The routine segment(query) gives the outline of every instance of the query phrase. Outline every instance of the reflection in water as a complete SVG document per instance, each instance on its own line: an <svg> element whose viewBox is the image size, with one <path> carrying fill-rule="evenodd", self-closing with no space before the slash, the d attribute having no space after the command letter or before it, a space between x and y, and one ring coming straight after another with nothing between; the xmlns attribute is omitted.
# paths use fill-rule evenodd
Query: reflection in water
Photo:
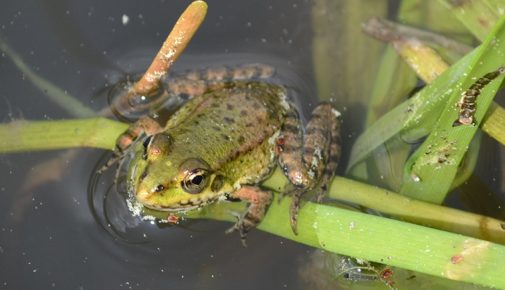
<svg viewBox="0 0 505 290"><path fill-rule="evenodd" d="M128 237L128 229L137 227L141 221L138 217L134 217L128 209L126 205L127 196L120 194L110 177L112 169L100 174L98 171L109 159L111 154L105 153L102 156L93 169L88 185L88 204L95 220L102 228L114 238L122 240L128 243L137 243L133 240L137 237ZM122 183L122 180L117 180L117 182Z"/></svg>

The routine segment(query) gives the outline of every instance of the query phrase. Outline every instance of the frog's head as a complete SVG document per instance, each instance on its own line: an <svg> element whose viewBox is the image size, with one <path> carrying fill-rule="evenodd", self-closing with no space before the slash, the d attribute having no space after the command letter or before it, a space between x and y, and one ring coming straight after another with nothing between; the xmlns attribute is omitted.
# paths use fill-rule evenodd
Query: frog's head
<svg viewBox="0 0 505 290"><path fill-rule="evenodd" d="M135 197L137 201L150 208L158 210L173 211L188 210L202 206L216 200L231 186L225 183L223 176L213 172L207 162L201 158L191 157L181 152L189 150L178 150L172 146L172 139L167 133L160 133L145 138L142 142L136 145L136 153L130 164L129 173L129 190Z"/></svg>

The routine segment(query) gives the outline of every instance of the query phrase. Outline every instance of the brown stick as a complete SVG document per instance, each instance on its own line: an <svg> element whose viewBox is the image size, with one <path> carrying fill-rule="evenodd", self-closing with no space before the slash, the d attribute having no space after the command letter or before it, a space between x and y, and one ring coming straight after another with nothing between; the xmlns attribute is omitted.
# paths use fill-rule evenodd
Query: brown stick
<svg viewBox="0 0 505 290"><path fill-rule="evenodd" d="M134 85L133 90L137 95L149 96L157 91L160 85L160 80L168 71L173 63L180 55L194 35L205 18L207 11L207 4L203 1L193 1L181 15L156 56L148 69L141 79Z"/></svg>

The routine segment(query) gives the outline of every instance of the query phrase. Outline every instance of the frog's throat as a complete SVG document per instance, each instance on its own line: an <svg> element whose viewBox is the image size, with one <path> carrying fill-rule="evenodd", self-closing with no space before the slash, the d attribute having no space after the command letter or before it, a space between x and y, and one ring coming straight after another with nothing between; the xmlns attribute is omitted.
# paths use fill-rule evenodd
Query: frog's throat
<svg viewBox="0 0 505 290"><path fill-rule="evenodd" d="M160 205L142 204L146 207L154 210L172 212L184 212L203 207L218 200L221 196L204 196L202 197L196 197L173 204L167 205Z"/></svg>
<svg viewBox="0 0 505 290"><path fill-rule="evenodd" d="M166 207L150 205L143 205L147 208L159 211L172 212L184 212L200 208L204 206L204 204L202 203L200 204L191 206L183 207Z"/></svg>

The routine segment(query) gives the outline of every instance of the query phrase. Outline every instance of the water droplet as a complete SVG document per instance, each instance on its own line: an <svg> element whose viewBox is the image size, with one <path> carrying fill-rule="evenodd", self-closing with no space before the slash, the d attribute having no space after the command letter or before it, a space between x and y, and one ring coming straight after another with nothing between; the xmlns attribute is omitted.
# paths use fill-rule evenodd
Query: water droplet
<svg viewBox="0 0 505 290"><path fill-rule="evenodd" d="M122 20L122 24L125 26L128 24L130 19L128 15L124 14L123 13L121 20Z"/></svg>

